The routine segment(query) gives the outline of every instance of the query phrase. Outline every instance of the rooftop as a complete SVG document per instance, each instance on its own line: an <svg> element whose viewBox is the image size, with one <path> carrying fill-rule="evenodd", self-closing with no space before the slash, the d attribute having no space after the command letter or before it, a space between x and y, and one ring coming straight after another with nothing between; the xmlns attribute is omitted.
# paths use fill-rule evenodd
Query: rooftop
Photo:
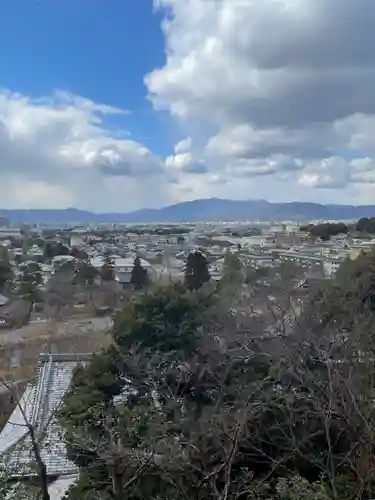
<svg viewBox="0 0 375 500"><path fill-rule="evenodd" d="M87 362L91 358L91 354L77 354L42 354L39 359L37 380L35 385L29 385L6 425L0 434L0 453L14 477L35 475L32 469L34 459L28 430L25 424L24 415L30 424L33 424L39 435L43 435L41 447L41 455L47 469L47 475L56 476L73 474L78 472L77 466L67 458L65 443L61 438L62 429L54 416L71 384L73 371L78 364Z"/></svg>
<svg viewBox="0 0 375 500"><path fill-rule="evenodd" d="M2 306L8 303L9 299L5 296L0 294L0 306Z"/></svg>

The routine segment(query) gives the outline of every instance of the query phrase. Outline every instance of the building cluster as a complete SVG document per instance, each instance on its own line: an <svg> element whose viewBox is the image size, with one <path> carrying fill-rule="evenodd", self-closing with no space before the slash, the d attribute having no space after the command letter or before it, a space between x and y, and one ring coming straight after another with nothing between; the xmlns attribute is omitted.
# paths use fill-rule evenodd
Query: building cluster
<svg viewBox="0 0 375 500"><path fill-rule="evenodd" d="M281 263L292 263L303 269L307 276L332 278L343 261L348 258L355 259L361 251L370 250L375 244L375 240L354 239L345 234L333 237L328 241L312 240L309 234L300 230L296 223L286 222L283 223L211 223L156 225L140 225L136 226L116 225L91 227L79 226L68 228L0 228L0 246L7 248L15 273L16 277L22 274L26 266L35 261L40 263L44 286L61 263L75 259L73 249L83 252L90 264L99 271L102 267L106 256L110 255L114 268L115 279L124 286L130 283L131 273L135 257L140 257L142 267L146 269L151 280L164 282L182 279L187 255L199 249L208 259L211 278L220 281L223 271L226 251L237 252L244 266L257 269L264 267L272 267ZM61 245L65 253L48 258L45 251L47 244Z"/></svg>

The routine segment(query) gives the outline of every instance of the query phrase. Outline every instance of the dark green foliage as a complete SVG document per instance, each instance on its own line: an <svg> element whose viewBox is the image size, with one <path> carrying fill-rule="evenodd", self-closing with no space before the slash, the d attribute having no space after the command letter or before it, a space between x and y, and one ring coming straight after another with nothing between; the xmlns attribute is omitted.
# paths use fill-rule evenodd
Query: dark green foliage
<svg viewBox="0 0 375 500"><path fill-rule="evenodd" d="M77 281L82 284L87 285L85 286L92 287L94 284L95 280L98 275L97 269L90 264L87 260L77 262L76 267Z"/></svg>
<svg viewBox="0 0 375 500"><path fill-rule="evenodd" d="M142 267L141 262L139 256L134 259L133 267L131 275L131 282L134 286L134 288L138 290L143 288L147 285L149 281L148 274L146 269Z"/></svg>
<svg viewBox="0 0 375 500"><path fill-rule="evenodd" d="M70 255L77 259L85 261L89 260L88 259L88 253L83 250L79 248L75 247L73 247L70 252Z"/></svg>
<svg viewBox="0 0 375 500"><path fill-rule="evenodd" d="M115 277L115 273L114 262L110 255L106 254L104 259L104 263L101 269L100 273L102 281L114 281Z"/></svg>
<svg viewBox="0 0 375 500"><path fill-rule="evenodd" d="M345 234L348 232L348 228L346 224L339 222L341 223L325 223L314 225L305 226L303 230L308 230L313 237L320 238L323 240L329 240L331 236L334 236L340 234Z"/></svg>
<svg viewBox="0 0 375 500"><path fill-rule="evenodd" d="M42 284L43 280L41 269L39 264L34 263L27 266L23 273L20 281L19 294L27 298L33 303L36 301L38 293L38 287Z"/></svg>
<svg viewBox="0 0 375 500"><path fill-rule="evenodd" d="M205 256L199 251L196 251L189 254L187 258L185 273L185 284L189 290L197 290L202 287L204 283L208 282L210 279L208 268L208 263Z"/></svg>
<svg viewBox="0 0 375 500"><path fill-rule="evenodd" d="M234 253L227 249L224 259L224 264L223 275L222 280L229 284L240 284L243 278L242 273L242 263L237 252Z"/></svg>
<svg viewBox="0 0 375 500"><path fill-rule="evenodd" d="M9 259L9 256L7 248L0 246L0 292L6 290L9 285L12 281L14 276L13 269Z"/></svg>
<svg viewBox="0 0 375 500"><path fill-rule="evenodd" d="M119 474L125 484L128 473L130 479L136 471L142 456L142 449L147 452L157 443L160 449L169 450L172 444L165 444L165 440L172 439L176 432L166 419L170 412L163 413L155 405L155 398L150 390L155 387L163 388L168 372L195 348L200 336L196 333L203 318L204 302L181 286L171 286L137 296L119 315L115 323L114 336L120 349L113 347L95 358L86 368L79 368L75 373L73 386L60 413L61 420L66 430L65 438L69 444L69 455L82 469L80 480L71 490L69 500L77 499L94 490L110 493L109 498L124 498L115 494L115 486ZM165 494L171 488L170 483L161 476L159 467L150 463L142 476L143 482L125 498L156 498L161 489ZM129 454L116 458L116 451L110 440L110 435L122 441L122 450L129 448ZM128 398L125 405L113 405L113 396L119 395L124 387ZM148 353L165 352L153 362ZM145 353L139 358L133 353L136 348ZM105 449L96 446L99 442L106 442ZM138 459L134 454L131 450L137 450ZM174 490L168 498L173 499ZM173 362L171 355L175 353Z"/></svg>
<svg viewBox="0 0 375 500"><path fill-rule="evenodd" d="M360 219L359 220L356 226L356 230L359 232L363 232L373 234L375 233L375 217L370 218L365 217Z"/></svg>
<svg viewBox="0 0 375 500"><path fill-rule="evenodd" d="M77 370L72 388L61 413L69 446L69 456L83 468L80 479L69 495L70 500L76 499L93 489L109 492L111 498L147 499L164 498L169 500L181 498L181 487L190 498L209 499L211 486L205 482L199 467L203 466L213 470L225 457L226 450L221 444L230 445L228 429L232 432L236 423L237 397L242 394L245 399L269 373L269 362L261 355L250 365L240 350L235 363L209 335L202 344L201 324L210 299L199 293L191 293L178 284L136 296L120 314L115 324L114 337L120 349L113 348L99 356L85 369ZM152 449L158 458L148 464L138 481L122 496L115 491L115 483L120 492L125 484L136 472L142 453L150 453ZM117 457L108 437L108 429L122 442L121 455ZM124 386L127 394L125 404L114 406L111 397L120 393ZM91 442L106 442L105 449L92 452ZM232 466L234 476L241 476L241 463ZM118 474L122 479L117 485ZM225 478L224 471L219 482Z"/></svg>
<svg viewBox="0 0 375 500"><path fill-rule="evenodd" d="M59 413L59 418L65 429L64 439L67 443L68 457L83 469L79 480L70 491L69 499L79 499L91 492L111 492L111 483L108 473L108 464L105 456L109 454L108 447L105 452L100 445L106 438L107 428L116 426L115 417L115 409L112 397L120 395L125 383L121 370L122 362L115 347L109 349L94 357L87 367L78 367L74 373L72 386Z"/></svg>
<svg viewBox="0 0 375 500"><path fill-rule="evenodd" d="M59 255L68 255L70 254L70 250L68 246L64 245L62 242L58 242L50 241L51 242L46 242L44 249L44 258L49 261L53 259L55 257Z"/></svg>
<svg viewBox="0 0 375 500"><path fill-rule="evenodd" d="M75 263L72 261L63 262L59 267L56 268L55 272L48 281L46 291L46 303L49 305L54 316L60 317L64 309L73 305L74 301L74 296L76 289L77 280Z"/></svg>
<svg viewBox="0 0 375 500"><path fill-rule="evenodd" d="M316 327L320 329L333 323L343 329L352 329L354 322L358 325L361 320L366 319L368 327L374 322L375 318L375 253L371 252L367 254L361 254L356 260L346 260L340 267L334 280L330 282L316 295L315 299L311 304L309 314L313 316L320 321ZM315 311L314 315L311 311Z"/></svg>
<svg viewBox="0 0 375 500"><path fill-rule="evenodd" d="M112 398L120 393L124 385L124 381L121 377L119 358L115 349L111 348L94 357L85 369L81 366L77 368L73 376L73 385L66 398L65 404L59 412L59 416L66 429L66 439L70 445L69 454L81 464L85 465L90 462L95 454L85 446L90 443L75 439L74 435L80 430L81 426L87 431L87 440L91 436L95 436L96 432L102 432L102 424L99 412L94 409L109 411L113 406Z"/></svg>
<svg viewBox="0 0 375 500"><path fill-rule="evenodd" d="M203 326L205 308L207 304L207 300L204 295L192 294L179 284L174 284L166 287L153 289L133 299L116 318L114 329L114 337L116 341L123 349L127 349L134 345L139 345L144 349L151 349L170 352L175 350L191 352L196 347L196 343L200 336L199 328Z"/></svg>

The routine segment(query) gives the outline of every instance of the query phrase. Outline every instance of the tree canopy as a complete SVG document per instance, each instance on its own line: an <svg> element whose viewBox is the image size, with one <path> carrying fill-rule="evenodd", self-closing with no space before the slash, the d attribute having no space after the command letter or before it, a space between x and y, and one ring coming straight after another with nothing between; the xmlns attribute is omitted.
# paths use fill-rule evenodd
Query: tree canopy
<svg viewBox="0 0 375 500"><path fill-rule="evenodd" d="M6 291L8 287L12 281L14 277L13 267L10 262L9 255L8 251L6 247L0 246L0 291Z"/></svg>
<svg viewBox="0 0 375 500"><path fill-rule="evenodd" d="M100 272L100 274L102 281L113 281L115 278L115 272L114 261L111 256L110 254L106 254L104 258L104 262Z"/></svg>
<svg viewBox="0 0 375 500"><path fill-rule="evenodd" d="M315 224L317 225L312 224L307 226L301 226L300 230L305 230L309 232L311 236L325 240L329 240L331 236L335 236L339 234L346 234L348 231L348 226L342 222L337 223L327 223Z"/></svg>
<svg viewBox="0 0 375 500"><path fill-rule="evenodd" d="M59 255L68 255L70 254L70 250L68 246L64 245L62 242L58 241L59 242L53 241L48 241L45 243L44 250L44 258L48 261Z"/></svg>
<svg viewBox="0 0 375 500"><path fill-rule="evenodd" d="M372 498L375 490L373 389L375 383L373 330L375 307L375 255L369 254L344 263L336 278L306 302L292 328L285 334L277 322L271 332L265 323L246 312L246 297L230 296L231 304L224 301L225 288L209 294L207 289L190 290L181 284L147 290L132 298L115 319L111 347L94 357L91 363L78 369L61 413L70 458L81 467L80 479L68 494L68 500L93 499L99 494L108 499L219 500L364 500Z"/></svg>
<svg viewBox="0 0 375 500"><path fill-rule="evenodd" d="M210 278L208 267L208 263L206 258L200 251L196 251L189 254L187 258L185 273L185 285L191 290L196 290L202 287L204 283L208 282Z"/></svg>
<svg viewBox="0 0 375 500"><path fill-rule="evenodd" d="M137 256L134 260L131 276L131 282L134 286L135 289L142 289L148 284L149 280L148 274L146 269L142 267L140 258Z"/></svg>
<svg viewBox="0 0 375 500"><path fill-rule="evenodd" d="M370 218L365 217L360 219L359 220L356 225L356 230L360 232L363 232L373 234L375 233L375 217Z"/></svg>
<svg viewBox="0 0 375 500"><path fill-rule="evenodd" d="M20 280L19 290L19 294L29 299L33 304L36 300L38 295L38 289L43 282L43 278L41 268L39 264L35 262L36 263L30 263L24 270Z"/></svg>
<svg viewBox="0 0 375 500"><path fill-rule="evenodd" d="M243 267L238 252L232 252L228 249L225 254L224 259L223 273L222 280L228 283L239 284L242 280L243 277L242 274Z"/></svg>

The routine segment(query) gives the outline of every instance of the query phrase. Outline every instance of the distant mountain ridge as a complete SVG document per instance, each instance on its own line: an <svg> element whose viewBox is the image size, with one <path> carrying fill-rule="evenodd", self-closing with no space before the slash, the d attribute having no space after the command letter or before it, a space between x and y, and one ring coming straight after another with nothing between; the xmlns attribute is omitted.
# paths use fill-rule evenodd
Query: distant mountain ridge
<svg viewBox="0 0 375 500"><path fill-rule="evenodd" d="M5 217L14 222L53 224L75 224L128 222L132 223L145 222L186 222L209 221L234 221L255 220L270 221L291 220L295 221L322 220L343 220L358 219L362 217L375 217L375 205L325 205L307 202L272 203L265 200L233 200L214 198L210 198L178 203L158 209L143 209L126 213L96 213L75 208L59 209L0 209L0 217Z"/></svg>

